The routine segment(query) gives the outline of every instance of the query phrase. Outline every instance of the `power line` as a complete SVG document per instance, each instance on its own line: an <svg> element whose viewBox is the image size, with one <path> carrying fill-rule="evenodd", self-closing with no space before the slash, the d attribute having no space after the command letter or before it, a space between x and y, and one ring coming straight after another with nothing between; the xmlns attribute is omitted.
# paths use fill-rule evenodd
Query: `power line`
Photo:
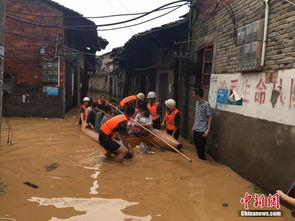
<svg viewBox="0 0 295 221"><path fill-rule="evenodd" d="M6 15L7 18L20 22L26 23L31 25L40 26L51 28L57 28L70 29L75 30L75 28L93 28L109 26L117 25L126 23L137 20L155 12L159 11L160 9L170 5L182 2L188 2L185 0L178 0L180 1L176 1L169 3L168 3L157 8L144 14L134 18L123 21L113 23L94 25L86 25L68 26L54 25L50 25L42 23L38 23L32 22L26 19L27 20L20 19ZM91 29L84 29L83 30L87 30L89 31ZM180 6L176 6L174 7L178 7Z"/></svg>
<svg viewBox="0 0 295 221"><path fill-rule="evenodd" d="M96 31L109 31L116 30L120 29L127 28L143 24L148 22L159 18L171 13L176 10L183 6L184 5L179 6L178 7L171 10L163 14L147 20L142 22L131 25L114 28L104 29L99 29Z"/></svg>
<svg viewBox="0 0 295 221"><path fill-rule="evenodd" d="M111 2L111 1L106 0L108 1L107 2L117 13L117 10ZM130 32L134 35L135 34L133 30L130 28L128 28ZM129 11L129 13L130 13L130 12Z"/></svg>
<svg viewBox="0 0 295 221"><path fill-rule="evenodd" d="M31 40L42 41L55 41L55 39L45 38L37 38L30 36L23 35L18 33L5 31L5 33L13 35L20 37L26 38Z"/></svg>
<svg viewBox="0 0 295 221"><path fill-rule="evenodd" d="M60 17L69 18L81 18L81 16L70 16L66 15L62 16L50 15L32 14L17 11L7 10L6 11L6 12L14 14L18 14L30 16L39 17L52 17L56 18ZM83 18L92 19L104 18L117 17L129 16L138 15L142 15L148 12L139 12L137 13L114 14L102 16L83 16ZM166 10L177 6L169 6L167 7L166 7L159 9L159 11L164 10Z"/></svg>

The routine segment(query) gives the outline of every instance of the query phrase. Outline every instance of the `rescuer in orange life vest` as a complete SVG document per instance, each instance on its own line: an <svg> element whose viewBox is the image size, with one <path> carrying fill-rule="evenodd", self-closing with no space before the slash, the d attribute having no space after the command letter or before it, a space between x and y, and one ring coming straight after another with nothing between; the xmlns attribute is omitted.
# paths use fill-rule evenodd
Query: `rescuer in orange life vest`
<svg viewBox="0 0 295 221"><path fill-rule="evenodd" d="M135 109L139 109L139 107L140 103L144 101L145 99L145 95L143 93L139 93L136 95L132 95L125 98L121 100L120 105L122 108L126 108L127 105L132 105Z"/></svg>
<svg viewBox="0 0 295 221"><path fill-rule="evenodd" d="M86 110L88 107L88 106L90 99L88 97L84 97L83 100L83 104L81 105L80 112L80 118L79 123L81 126L82 122L84 122L86 119Z"/></svg>
<svg viewBox="0 0 295 221"><path fill-rule="evenodd" d="M101 95L99 99L98 98L97 103L101 105L108 106L108 105L105 100L106 99L104 95Z"/></svg>
<svg viewBox="0 0 295 221"><path fill-rule="evenodd" d="M131 148L126 140L125 135L127 135L127 123L129 119L133 116L135 109L131 106L127 106L125 110L125 114L123 114L117 115L110 119L105 122L101 127L99 133L99 141L100 143L104 148L107 152L105 157L111 157L112 153L116 154L115 159L118 162L122 162L124 158L132 158L133 156L133 151L132 146ZM122 146L113 140L114 137L118 135L119 134L121 135L121 139L124 145L125 146Z"/></svg>
<svg viewBox="0 0 295 221"><path fill-rule="evenodd" d="M157 102L156 99L156 93L152 91L148 93L147 98L148 102L147 106L152 116L153 124L153 128L156 129L160 130L161 128L161 117L162 111L160 102Z"/></svg>
<svg viewBox="0 0 295 221"><path fill-rule="evenodd" d="M180 133L180 120L181 122L180 114L179 110L176 108L176 104L175 100L171 99L169 99L165 101L165 104L167 108L164 119L162 123L162 127L166 126L165 127L166 129L168 134L172 135L176 140L178 140Z"/></svg>

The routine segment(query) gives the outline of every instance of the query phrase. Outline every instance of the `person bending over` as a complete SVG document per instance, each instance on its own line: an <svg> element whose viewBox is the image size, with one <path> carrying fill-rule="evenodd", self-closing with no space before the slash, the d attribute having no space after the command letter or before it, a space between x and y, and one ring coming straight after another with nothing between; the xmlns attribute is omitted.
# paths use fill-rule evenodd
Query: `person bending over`
<svg viewBox="0 0 295 221"><path fill-rule="evenodd" d="M101 127L99 134L99 142L107 152L106 155L107 157L111 157L113 153L115 156L115 161L120 162L122 162L124 158L132 158L133 156L133 149L131 148L126 140L125 136L127 135L127 123L129 119L129 118L133 116L135 109L131 106L127 106L124 114L121 114L114 117L106 121ZM120 134L123 145L121 145L114 140L114 138L119 134Z"/></svg>

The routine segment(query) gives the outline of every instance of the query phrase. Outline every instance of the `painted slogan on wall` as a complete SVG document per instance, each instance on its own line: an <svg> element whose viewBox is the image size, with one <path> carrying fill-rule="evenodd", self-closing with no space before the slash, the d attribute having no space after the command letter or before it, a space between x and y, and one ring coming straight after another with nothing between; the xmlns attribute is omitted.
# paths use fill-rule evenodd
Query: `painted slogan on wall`
<svg viewBox="0 0 295 221"><path fill-rule="evenodd" d="M217 109L241 114L247 116L295 126L295 69L290 70L265 72L265 73L230 74L212 75L210 83L209 101L211 105ZM229 98L233 92L241 99L242 103L241 105L230 105Z"/></svg>

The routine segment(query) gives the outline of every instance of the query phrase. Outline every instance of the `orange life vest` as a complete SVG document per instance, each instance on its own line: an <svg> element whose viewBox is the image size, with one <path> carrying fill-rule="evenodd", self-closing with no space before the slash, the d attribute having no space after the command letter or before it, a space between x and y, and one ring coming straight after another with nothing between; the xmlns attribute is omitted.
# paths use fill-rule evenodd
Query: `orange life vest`
<svg viewBox="0 0 295 221"><path fill-rule="evenodd" d="M86 109L88 108L84 103L83 105L82 103L81 108L83 108L84 112L83 113L83 119L85 122L86 118Z"/></svg>
<svg viewBox="0 0 295 221"><path fill-rule="evenodd" d="M98 99L97 103L100 104L108 106L106 105L108 105L105 100L99 99Z"/></svg>
<svg viewBox="0 0 295 221"><path fill-rule="evenodd" d="M160 106L160 102L155 102L155 104L154 102L152 106L149 102L147 105L148 108L153 118L155 118L157 115L157 109L159 104Z"/></svg>
<svg viewBox="0 0 295 221"><path fill-rule="evenodd" d="M134 95L130 96L129 96L121 100L123 101L120 102L120 106L123 107L128 103L135 100L137 101L138 100L136 96ZM136 101L136 105L137 107L137 103Z"/></svg>
<svg viewBox="0 0 295 221"><path fill-rule="evenodd" d="M165 125L167 130L174 130L176 129L175 122L175 117L177 113L180 113L178 109L176 108L172 111L173 112L169 114L169 111L166 111L165 118Z"/></svg>
<svg viewBox="0 0 295 221"><path fill-rule="evenodd" d="M125 122L127 123L128 119L124 114L121 114L114 117L113 117L105 122L101 127L101 131L105 134L109 136L110 135L115 136L113 135L118 134L118 132L114 132L114 130L118 127L120 123Z"/></svg>

